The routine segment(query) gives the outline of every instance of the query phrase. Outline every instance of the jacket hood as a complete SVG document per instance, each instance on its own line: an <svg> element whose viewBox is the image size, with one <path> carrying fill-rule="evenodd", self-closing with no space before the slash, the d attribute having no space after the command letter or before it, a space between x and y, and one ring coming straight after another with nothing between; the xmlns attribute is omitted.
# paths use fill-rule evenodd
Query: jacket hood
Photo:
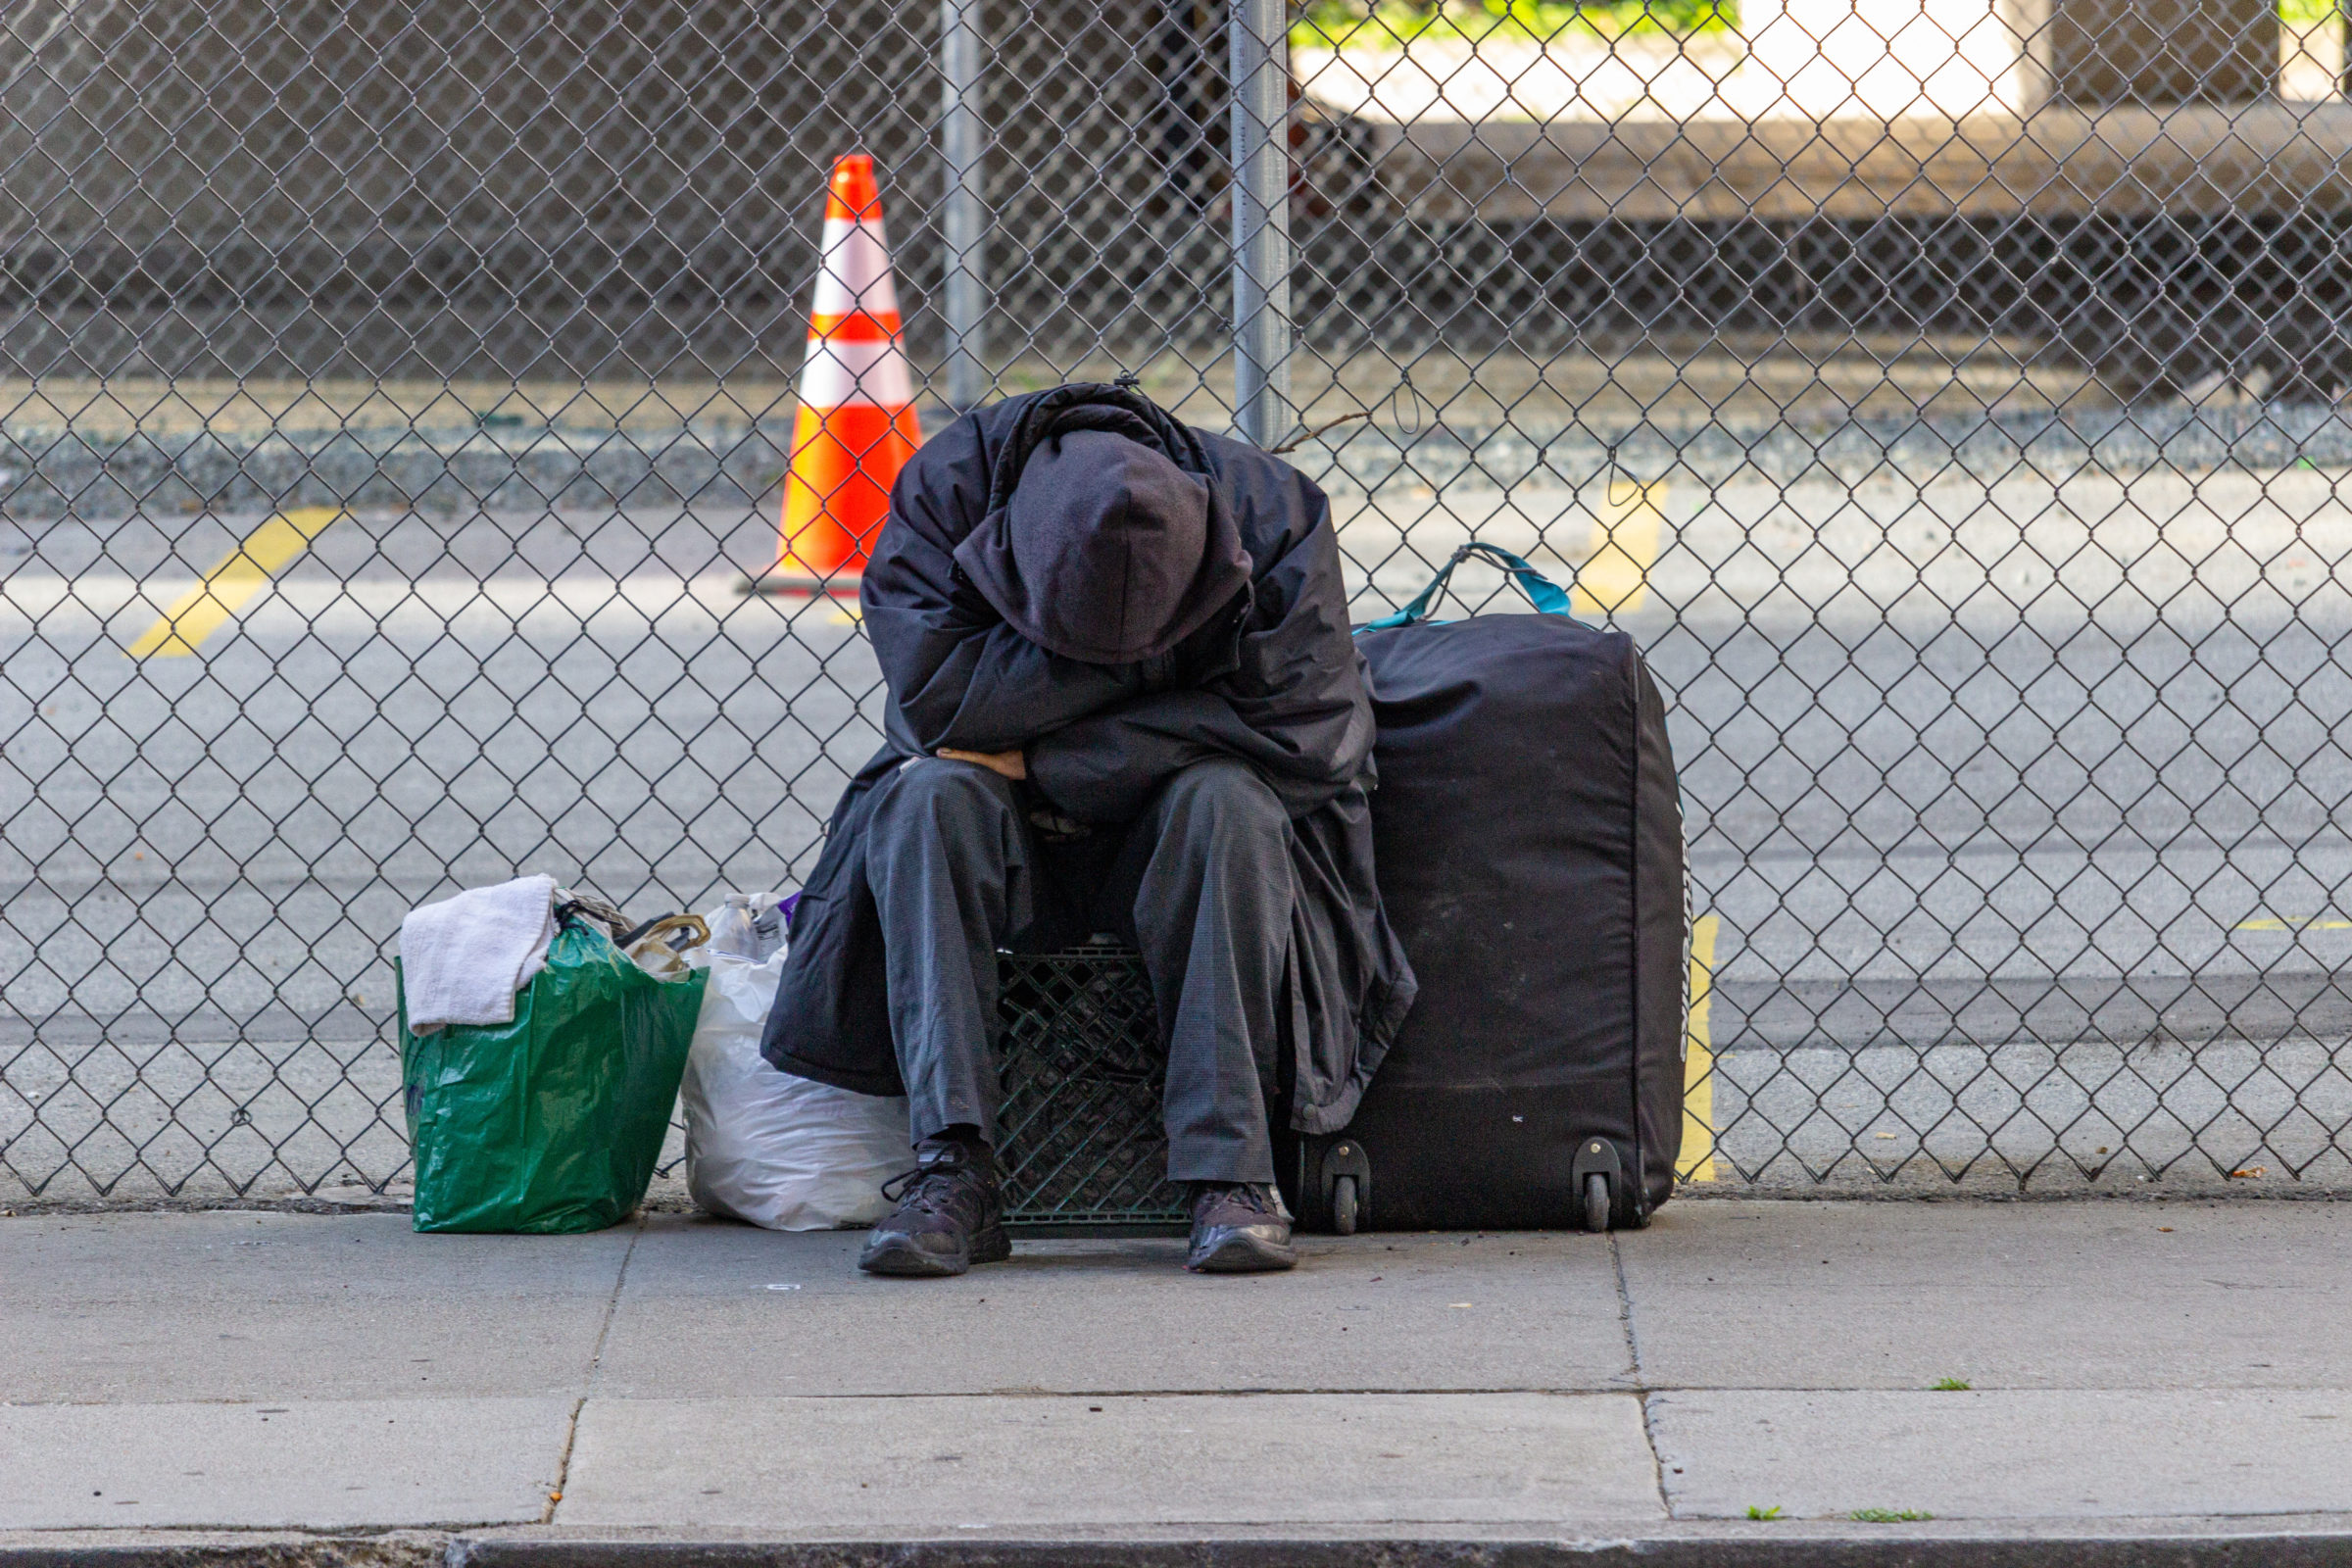
<svg viewBox="0 0 2352 1568"><path fill-rule="evenodd" d="M1232 514L1195 439L1149 402L1123 388L1068 388L1111 394L1102 401L1069 399L1017 426L993 478L988 514L954 553L957 566L1014 630L1051 653L1095 664L1126 664L1166 655L1248 589L1252 567Z"/></svg>

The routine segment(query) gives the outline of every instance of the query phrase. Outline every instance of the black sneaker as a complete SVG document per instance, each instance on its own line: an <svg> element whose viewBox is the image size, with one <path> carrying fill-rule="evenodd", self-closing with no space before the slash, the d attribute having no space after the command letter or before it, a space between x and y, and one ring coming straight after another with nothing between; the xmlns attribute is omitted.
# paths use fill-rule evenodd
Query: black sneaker
<svg viewBox="0 0 2352 1568"><path fill-rule="evenodd" d="M1185 1267L1196 1272L1240 1273L1287 1270L1295 1266L1297 1256L1291 1245L1292 1219L1277 1191L1269 1184L1203 1183L1194 1183L1191 1244Z"/></svg>
<svg viewBox="0 0 2352 1568"><path fill-rule="evenodd" d="M858 1258L858 1267L872 1274L904 1277L960 1276L973 1264L1003 1261L1011 1256L1010 1243L1004 1225L992 1151L978 1141L937 1136L917 1146L918 1167L885 1184L884 1195L896 1198L897 1208L874 1228Z"/></svg>

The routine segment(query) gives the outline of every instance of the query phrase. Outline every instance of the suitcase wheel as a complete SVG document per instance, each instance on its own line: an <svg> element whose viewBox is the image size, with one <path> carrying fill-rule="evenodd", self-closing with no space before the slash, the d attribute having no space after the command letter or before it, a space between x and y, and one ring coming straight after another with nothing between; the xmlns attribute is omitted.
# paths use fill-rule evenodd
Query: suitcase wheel
<svg viewBox="0 0 2352 1568"><path fill-rule="evenodd" d="M1624 1169L1614 1146L1605 1139L1596 1137L1584 1139L1571 1167L1572 1191L1576 1196L1583 1229L1600 1235L1610 1229L1615 1195L1624 1179Z"/></svg>
<svg viewBox="0 0 2352 1568"><path fill-rule="evenodd" d="M1364 1220L1369 1202L1372 1174L1368 1155L1359 1141L1344 1138L1325 1147L1318 1161L1316 1185L1320 1188L1324 1210L1334 1234L1354 1235Z"/></svg>
<svg viewBox="0 0 2352 1568"><path fill-rule="evenodd" d="M1344 1236L1356 1233L1358 1217L1358 1198L1357 1179L1352 1175L1341 1175L1334 1180L1330 1196L1332 1223L1335 1234Z"/></svg>
<svg viewBox="0 0 2352 1568"><path fill-rule="evenodd" d="M1591 1172L1586 1177L1583 1195L1583 1227L1590 1232L1604 1234L1610 1227L1611 1198L1607 1177L1599 1172Z"/></svg>

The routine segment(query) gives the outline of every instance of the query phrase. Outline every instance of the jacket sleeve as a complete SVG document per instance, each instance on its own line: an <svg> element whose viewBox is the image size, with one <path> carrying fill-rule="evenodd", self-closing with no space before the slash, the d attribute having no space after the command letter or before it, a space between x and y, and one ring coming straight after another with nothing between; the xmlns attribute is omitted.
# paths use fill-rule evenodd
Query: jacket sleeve
<svg viewBox="0 0 2352 1568"><path fill-rule="evenodd" d="M1237 666L1197 688L1152 692L1054 728L1029 745L1031 780L1059 809L1084 821L1120 821L1139 815L1154 790L1181 767L1215 755L1237 756L1256 766L1295 817L1325 806L1363 774L1374 735L1368 693L1348 622L1334 528L1319 490L1297 480L1303 528L1253 583L1251 611L1239 638Z"/></svg>
<svg viewBox="0 0 2352 1568"><path fill-rule="evenodd" d="M924 753L947 747L992 752L1018 748L1055 726L1117 702L1142 688L1136 671L1087 664L1049 654L1010 629L973 587L957 578L953 558L954 521L976 517L987 502L987 476L981 421L963 419L920 448L894 484L889 514L861 582L863 620L911 745Z"/></svg>
<svg viewBox="0 0 2352 1568"><path fill-rule="evenodd" d="M1239 756L1257 763L1273 783L1276 777L1264 764L1262 740L1244 723L1226 700L1207 691L1197 689L1154 692L1115 709L1080 718L1032 743L1028 750L1029 778L1060 811L1086 822L1121 822L1140 816L1160 784L1189 764L1217 756ZM1293 815L1302 809L1276 784Z"/></svg>

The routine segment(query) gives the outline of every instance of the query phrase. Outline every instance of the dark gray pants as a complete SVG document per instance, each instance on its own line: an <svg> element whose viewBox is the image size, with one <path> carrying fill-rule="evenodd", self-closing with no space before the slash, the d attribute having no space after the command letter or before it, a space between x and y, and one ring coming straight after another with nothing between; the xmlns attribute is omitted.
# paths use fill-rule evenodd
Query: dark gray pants
<svg viewBox="0 0 2352 1568"><path fill-rule="evenodd" d="M1273 1181L1267 1111L1277 1056L1277 995L1289 954L1292 903L1287 815L1270 788L1244 762L1221 759L1195 763L1170 779L1139 820L1063 845L1042 841L1027 819L1022 790L978 764L917 757L879 783L866 835L866 875L884 930L889 1011L916 1141L957 1124L975 1125L994 1142L999 1096L998 950L1052 951L1110 931L1142 952L1169 1058L1164 1104L1171 1181Z"/></svg>

